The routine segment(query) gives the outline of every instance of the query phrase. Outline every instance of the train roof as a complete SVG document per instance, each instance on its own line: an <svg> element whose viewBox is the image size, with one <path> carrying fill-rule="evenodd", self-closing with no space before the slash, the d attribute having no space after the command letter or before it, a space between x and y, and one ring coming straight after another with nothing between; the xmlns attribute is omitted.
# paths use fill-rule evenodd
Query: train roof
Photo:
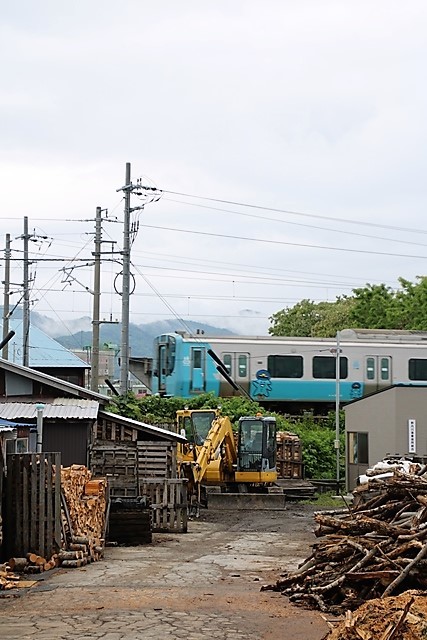
<svg viewBox="0 0 427 640"><path fill-rule="evenodd" d="M338 333L340 341L345 342L361 343L366 342L379 342L401 344L427 342L427 331L394 330L380 329L344 329ZM224 335L220 336L200 334L193 335L182 331L176 331L175 334L179 335L185 340L194 340L195 342L232 343L238 342L243 343L250 343L254 342L269 343L297 342L303 344L317 343L336 344L337 340L337 336L329 337L303 337L262 335L258 336Z"/></svg>

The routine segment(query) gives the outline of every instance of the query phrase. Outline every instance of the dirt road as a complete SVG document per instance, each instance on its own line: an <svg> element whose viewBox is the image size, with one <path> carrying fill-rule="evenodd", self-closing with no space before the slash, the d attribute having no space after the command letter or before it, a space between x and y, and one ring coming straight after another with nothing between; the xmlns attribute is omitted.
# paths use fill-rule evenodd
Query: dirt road
<svg viewBox="0 0 427 640"><path fill-rule="evenodd" d="M198 640L205 638L224 640L258 640L265 639L320 640L329 628L320 614L294 607L280 594L268 591L260 592L261 585L274 582L282 570L294 569L307 556L314 541L312 512L314 507L291 503L284 512L227 512L203 511L200 518L190 521L188 534L174 535L155 534L153 545L107 548L104 561L78 569L60 569L45 575L43 580L20 596L0 599L0 637L4 640L35 638L39 633L44 640L99 640L174 639Z"/></svg>

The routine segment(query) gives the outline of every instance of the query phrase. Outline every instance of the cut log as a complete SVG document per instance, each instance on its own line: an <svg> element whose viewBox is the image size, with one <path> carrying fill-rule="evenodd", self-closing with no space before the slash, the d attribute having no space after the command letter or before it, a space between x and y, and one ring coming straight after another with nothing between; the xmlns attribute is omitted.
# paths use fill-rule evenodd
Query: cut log
<svg viewBox="0 0 427 640"><path fill-rule="evenodd" d="M14 557L9 559L8 564L10 568L11 571L16 571L18 572L23 571L28 564L28 562L27 558Z"/></svg>

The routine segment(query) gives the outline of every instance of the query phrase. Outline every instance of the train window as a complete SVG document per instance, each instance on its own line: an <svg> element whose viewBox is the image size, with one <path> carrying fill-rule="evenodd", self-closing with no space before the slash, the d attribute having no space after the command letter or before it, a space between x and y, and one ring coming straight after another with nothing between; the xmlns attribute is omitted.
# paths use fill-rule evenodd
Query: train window
<svg viewBox="0 0 427 640"><path fill-rule="evenodd" d="M246 377L247 375L247 356L245 355L239 355L238 358L238 376L241 377Z"/></svg>
<svg viewBox="0 0 427 640"><path fill-rule="evenodd" d="M348 462L351 464L369 464L368 453L368 434L361 432L349 432L348 435Z"/></svg>
<svg viewBox="0 0 427 640"><path fill-rule="evenodd" d="M419 359L413 358L409 360L409 369L408 374L409 380L422 381L427 381L427 359Z"/></svg>
<svg viewBox="0 0 427 640"><path fill-rule="evenodd" d="M197 368L198 369L202 368L202 351L198 349L194 349L192 350L193 362L193 368Z"/></svg>
<svg viewBox="0 0 427 640"><path fill-rule="evenodd" d="M369 380L374 380L375 378L375 359L372 357L368 357L366 360L366 379Z"/></svg>
<svg viewBox="0 0 427 640"><path fill-rule="evenodd" d="M313 356L313 378L318 379L336 379L336 358L329 356ZM340 356L340 379L346 379L348 376L348 360L346 357Z"/></svg>
<svg viewBox="0 0 427 640"><path fill-rule="evenodd" d="M381 380L389 380L390 378L390 363L389 358L381 358Z"/></svg>
<svg viewBox="0 0 427 640"><path fill-rule="evenodd" d="M233 375L232 372L232 358L231 354L224 354L222 358L222 360L224 364L226 370L229 375Z"/></svg>
<svg viewBox="0 0 427 640"><path fill-rule="evenodd" d="M302 356L294 356L268 355L267 367L271 377L276 378L302 378L303 374L303 360Z"/></svg>

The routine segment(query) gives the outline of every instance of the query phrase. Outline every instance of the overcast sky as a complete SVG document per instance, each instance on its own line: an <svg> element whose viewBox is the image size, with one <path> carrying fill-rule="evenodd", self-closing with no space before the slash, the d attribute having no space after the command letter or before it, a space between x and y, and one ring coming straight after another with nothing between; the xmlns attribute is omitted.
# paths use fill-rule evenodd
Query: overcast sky
<svg viewBox="0 0 427 640"><path fill-rule="evenodd" d="M164 191L162 198L135 214L140 226L131 251L136 287L131 300L131 321L139 323L172 317L204 321L245 333L266 333L273 313L304 298L331 301L361 285L383 282L396 289L400 275L413 281L427 271L426 179L427 87L425 80L427 15L426 0L220 0L212 1L78 0L71 2L19 0L2 5L0 44L2 66L0 88L0 216L3 240L7 232L13 237L13 283L22 283L22 235L24 215L28 217L30 231L50 239L31 244L32 256L60 259L33 263L32 309L63 323L92 313L92 268L81 266L92 259L95 206L107 208L110 221L103 225L103 240L114 239L117 252L123 241L123 199L118 189L124 184L126 161L132 164L132 179ZM121 299L113 290L118 263L103 263L101 316L120 319ZM82 258L69 286L61 281L71 258ZM134 197L131 206L142 204Z"/></svg>

